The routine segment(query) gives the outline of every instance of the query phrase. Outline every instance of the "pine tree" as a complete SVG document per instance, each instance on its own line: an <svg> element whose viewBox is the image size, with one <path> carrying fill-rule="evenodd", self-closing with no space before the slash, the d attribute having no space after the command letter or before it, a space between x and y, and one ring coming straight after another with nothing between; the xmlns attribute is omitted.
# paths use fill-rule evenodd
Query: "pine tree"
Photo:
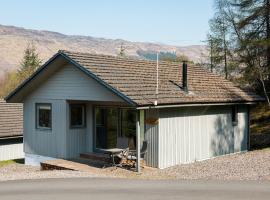
<svg viewBox="0 0 270 200"><path fill-rule="evenodd" d="M211 69L212 71L214 67L215 68L217 72L226 74L224 75L227 80L229 75L228 64L229 48L227 36L228 36L228 28L229 26L223 16L221 12L217 12L214 18L209 21L210 28L210 32L208 35L208 39L207 39L210 50Z"/></svg>
<svg viewBox="0 0 270 200"><path fill-rule="evenodd" d="M242 83L246 83L264 94L270 104L267 93L270 81L269 71L270 73L270 0L216 0L215 3L217 12L213 20L216 24L216 20L219 15L226 26L227 35L223 41L228 40L227 45L230 44L227 48L227 54L229 54L228 70L232 66L238 68L238 78ZM215 26L220 33L224 30L222 26ZM212 36L216 36L216 34L212 34ZM223 37L216 37L221 39ZM225 48L225 42L223 46ZM212 27L210 26L212 31Z"/></svg>
<svg viewBox="0 0 270 200"><path fill-rule="evenodd" d="M37 52L36 53L36 48L33 43L29 43L27 47L24 52L24 56L20 64L21 65L18 71L18 78L22 81L29 77L41 64L42 62L40 58L39 60L39 56Z"/></svg>
<svg viewBox="0 0 270 200"><path fill-rule="evenodd" d="M30 43L25 50L23 59L22 59L20 68L17 71L7 72L3 81L0 82L0 97L4 97L7 95L14 89L23 81L31 75L40 65L42 61L40 60L37 52L35 46L31 43Z"/></svg>

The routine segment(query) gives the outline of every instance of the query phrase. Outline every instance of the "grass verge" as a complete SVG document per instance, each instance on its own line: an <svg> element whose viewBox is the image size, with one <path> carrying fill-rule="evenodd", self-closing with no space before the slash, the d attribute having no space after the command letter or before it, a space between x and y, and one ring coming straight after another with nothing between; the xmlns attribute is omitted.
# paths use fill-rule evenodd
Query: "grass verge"
<svg viewBox="0 0 270 200"><path fill-rule="evenodd" d="M23 164L24 163L24 159L14 159L16 160L12 160L0 161L0 167L3 167L11 164L18 163Z"/></svg>

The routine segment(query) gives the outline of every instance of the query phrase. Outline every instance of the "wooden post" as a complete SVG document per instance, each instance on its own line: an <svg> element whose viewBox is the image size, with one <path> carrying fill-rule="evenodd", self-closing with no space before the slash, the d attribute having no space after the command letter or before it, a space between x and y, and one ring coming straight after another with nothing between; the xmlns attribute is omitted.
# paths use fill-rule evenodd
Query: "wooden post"
<svg viewBox="0 0 270 200"><path fill-rule="evenodd" d="M136 170L139 174L141 172L140 165L140 142L141 144L140 139L140 111L137 111L136 118L136 152L137 156L136 165Z"/></svg>

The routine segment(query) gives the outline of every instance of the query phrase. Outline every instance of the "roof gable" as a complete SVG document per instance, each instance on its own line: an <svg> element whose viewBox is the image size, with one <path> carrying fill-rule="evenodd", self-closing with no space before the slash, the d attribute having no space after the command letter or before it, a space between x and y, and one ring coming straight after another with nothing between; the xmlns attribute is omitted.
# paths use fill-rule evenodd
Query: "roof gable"
<svg viewBox="0 0 270 200"><path fill-rule="evenodd" d="M46 80L35 87L32 92L27 94L29 98L47 99L57 99L76 100L98 102L105 102L105 101L113 103L120 103L125 104L125 101L110 90L106 88L95 80L80 70L72 64L67 63L62 66L59 66L57 71L48 76Z"/></svg>
<svg viewBox="0 0 270 200"><path fill-rule="evenodd" d="M69 63L71 64L78 69L88 76L92 78L107 89L122 99L130 105L133 106L137 104L123 94L116 90L105 82L90 72L68 57L60 51L56 54L27 79L24 81L13 91L5 98L7 102L22 102L24 98L28 96L34 90L37 85L43 84L46 80L48 76L51 76L58 71L60 66L61 67Z"/></svg>

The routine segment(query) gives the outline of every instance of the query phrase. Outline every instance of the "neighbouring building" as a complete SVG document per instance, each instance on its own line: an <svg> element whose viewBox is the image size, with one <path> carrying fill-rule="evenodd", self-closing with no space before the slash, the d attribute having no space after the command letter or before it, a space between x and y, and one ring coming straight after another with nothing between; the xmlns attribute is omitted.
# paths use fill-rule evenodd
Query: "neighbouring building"
<svg viewBox="0 0 270 200"><path fill-rule="evenodd" d="M23 104L19 103L7 103L2 99L0 99L0 161L7 160L23 158L24 157L23 146Z"/></svg>

